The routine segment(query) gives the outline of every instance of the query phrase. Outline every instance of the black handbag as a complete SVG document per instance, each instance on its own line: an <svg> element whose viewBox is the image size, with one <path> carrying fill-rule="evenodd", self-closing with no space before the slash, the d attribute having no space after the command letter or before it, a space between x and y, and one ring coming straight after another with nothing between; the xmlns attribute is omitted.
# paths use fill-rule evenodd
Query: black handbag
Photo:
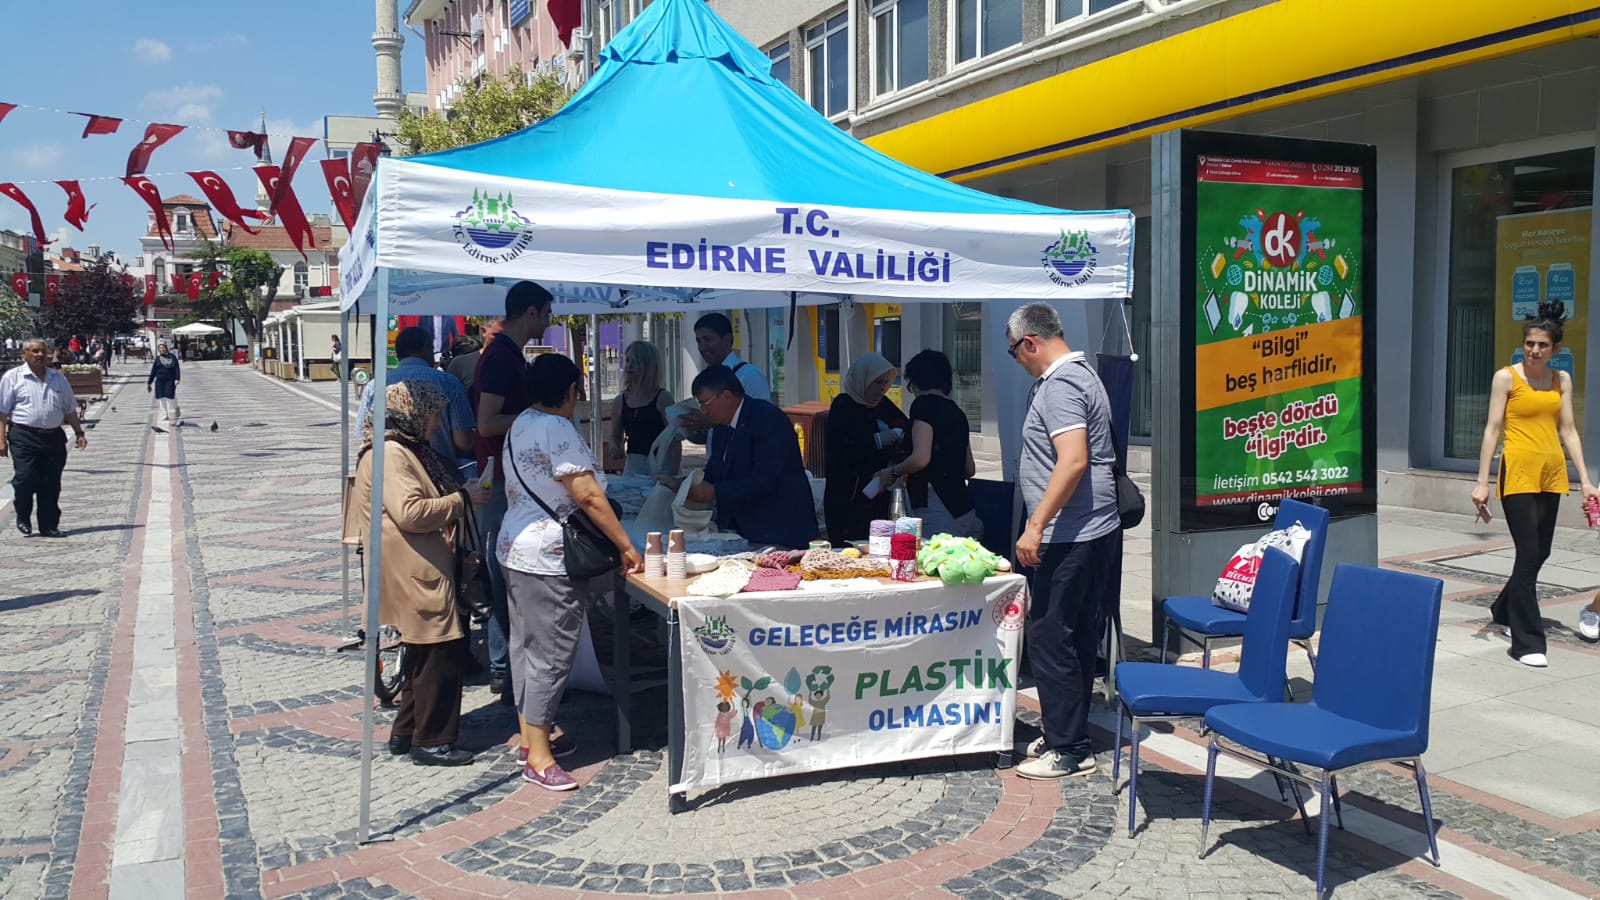
<svg viewBox="0 0 1600 900"><path fill-rule="evenodd" d="M514 463L511 468L525 492L543 509L552 520L560 523L562 528L564 562L568 577L576 581L584 581L614 572L622 566L621 552L582 509L576 510L563 520L528 485ZM608 497L613 514L621 518L621 507ZM506 441L507 451L511 450L509 432Z"/></svg>
<svg viewBox="0 0 1600 900"><path fill-rule="evenodd" d="M468 614L470 622L478 625L490 618L489 579L482 534L470 500L463 489L461 493L465 501L465 511L459 523L455 551L455 583L458 608Z"/></svg>
<svg viewBox="0 0 1600 900"><path fill-rule="evenodd" d="M1128 475L1120 464L1114 464L1113 471L1115 476L1117 508L1122 529L1127 530L1134 528L1142 522L1146 512L1146 501L1138 486Z"/></svg>

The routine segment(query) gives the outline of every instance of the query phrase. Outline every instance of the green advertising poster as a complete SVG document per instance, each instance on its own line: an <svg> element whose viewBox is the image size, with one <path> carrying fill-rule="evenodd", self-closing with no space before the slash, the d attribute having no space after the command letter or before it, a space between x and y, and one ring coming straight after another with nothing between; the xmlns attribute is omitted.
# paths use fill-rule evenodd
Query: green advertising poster
<svg viewBox="0 0 1600 900"><path fill-rule="evenodd" d="M1365 250L1367 175L1362 166L1201 154L1196 159L1193 186L1194 243L1193 380L1192 468L1186 466L1184 517L1187 527L1242 525L1271 519L1277 500L1291 496L1334 506L1333 498L1358 497L1371 504L1364 382L1369 274Z"/></svg>

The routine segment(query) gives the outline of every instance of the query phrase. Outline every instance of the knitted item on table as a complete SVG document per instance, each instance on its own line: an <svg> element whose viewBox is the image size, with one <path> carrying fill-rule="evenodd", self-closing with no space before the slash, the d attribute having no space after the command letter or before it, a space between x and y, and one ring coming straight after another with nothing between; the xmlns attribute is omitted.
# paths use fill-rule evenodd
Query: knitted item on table
<svg viewBox="0 0 1600 900"><path fill-rule="evenodd" d="M742 592L777 591L784 591L795 590L803 580L802 575L771 568L761 568L752 573Z"/></svg>

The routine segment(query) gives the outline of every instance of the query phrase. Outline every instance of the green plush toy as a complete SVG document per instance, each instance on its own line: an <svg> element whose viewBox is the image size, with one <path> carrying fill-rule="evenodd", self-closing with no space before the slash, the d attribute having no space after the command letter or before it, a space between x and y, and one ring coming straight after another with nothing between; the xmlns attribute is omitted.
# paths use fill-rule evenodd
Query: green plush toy
<svg viewBox="0 0 1600 900"><path fill-rule="evenodd" d="M938 534L927 540L918 555L917 566L921 573L929 576L937 574L945 584L977 584L999 571L1010 571L1009 563L985 548L976 540L944 534Z"/></svg>

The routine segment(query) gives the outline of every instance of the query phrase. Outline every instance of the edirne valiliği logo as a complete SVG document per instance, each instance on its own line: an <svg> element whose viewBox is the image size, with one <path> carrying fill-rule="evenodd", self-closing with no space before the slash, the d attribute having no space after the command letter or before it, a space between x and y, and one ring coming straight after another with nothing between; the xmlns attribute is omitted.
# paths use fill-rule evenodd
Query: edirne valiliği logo
<svg viewBox="0 0 1600 900"><path fill-rule="evenodd" d="M534 237L531 220L517 213L511 193L497 194L475 190L470 206L455 214L453 232L457 241L468 254L478 261L493 264L509 262L519 256L532 244Z"/></svg>

